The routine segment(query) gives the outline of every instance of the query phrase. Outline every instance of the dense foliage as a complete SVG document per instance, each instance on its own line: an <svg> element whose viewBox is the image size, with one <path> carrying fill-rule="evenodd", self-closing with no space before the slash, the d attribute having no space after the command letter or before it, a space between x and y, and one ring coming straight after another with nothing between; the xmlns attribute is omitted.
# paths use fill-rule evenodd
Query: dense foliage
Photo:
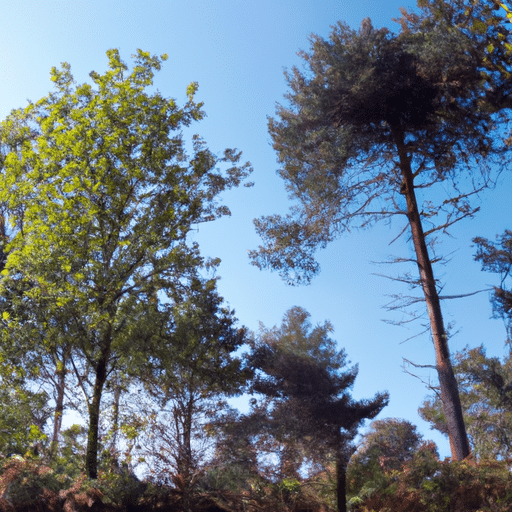
<svg viewBox="0 0 512 512"><path fill-rule="evenodd" d="M62 395L66 368L70 367L85 397L89 428L86 467L88 476L96 479L100 410L104 389L119 371L134 372L160 338L166 338L172 316L168 306L179 301L188 288L204 286L198 273L206 265L196 244L187 239L192 226L229 214L229 209L216 203L219 192L239 184L250 171L248 164L239 166L240 153L227 149L221 159L214 156L197 135L193 139L193 157L186 156L181 129L202 118L201 104L194 103L195 83L188 86L188 103L180 110L174 100L146 92L153 83L153 73L160 68L161 60L139 50L131 73L115 49L108 52L109 70L103 75L90 73L94 84L75 85L68 65L51 71L56 90L44 99L12 114L3 124L2 133L17 133L14 141L4 137L6 153L3 165L4 187L0 194L9 222L7 257L0 286L4 293L4 346L15 340L21 364L51 366L61 379L56 383ZM217 168L224 163L231 165L225 172Z"/></svg>
<svg viewBox="0 0 512 512"><path fill-rule="evenodd" d="M349 505L351 511L364 512L390 511L409 512L505 512L509 510L512 497L512 479L509 469L510 462L489 462L476 465L470 461L455 462L439 461L429 445L419 449L409 461L405 463L401 470L388 472L379 482L373 481L363 488L358 495L351 498Z"/></svg>
<svg viewBox="0 0 512 512"><path fill-rule="evenodd" d="M347 494L352 495L359 495L365 489L378 486L388 473L401 470L404 463L409 461L420 447L422 436L416 431L416 427L407 421L390 418L372 422L369 429L365 434L361 443L351 458L347 470Z"/></svg>
<svg viewBox="0 0 512 512"><path fill-rule="evenodd" d="M325 470L327 460L335 464L337 509L345 512L345 493L346 467L353 449L351 443L364 419L375 417L388 403L389 397L387 393L379 393L373 399L356 401L352 399L348 391L353 386L357 373L357 367L346 368L346 352L337 350L335 341L329 338L328 333L333 329L328 322L312 329L308 312L296 306L287 312L280 327L271 329L260 328L259 334L254 342L249 359L255 374L252 384L252 391L263 398L253 402L251 413L241 421L250 429L256 427L251 433L263 450L278 455L277 473L278 479L289 478L297 479L304 460L316 467L316 471Z"/></svg>

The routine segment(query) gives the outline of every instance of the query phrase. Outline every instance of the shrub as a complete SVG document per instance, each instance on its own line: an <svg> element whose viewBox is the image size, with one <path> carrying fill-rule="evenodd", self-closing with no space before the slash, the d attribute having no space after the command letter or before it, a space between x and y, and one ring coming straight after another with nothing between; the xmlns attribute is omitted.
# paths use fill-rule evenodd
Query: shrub
<svg viewBox="0 0 512 512"><path fill-rule="evenodd" d="M47 500L52 493L58 493L59 489L59 483L51 468L43 465L36 460L28 459L16 455L3 461L0 471L0 495L4 501L17 506L32 507L36 510L44 496Z"/></svg>
<svg viewBox="0 0 512 512"><path fill-rule="evenodd" d="M376 488L363 487L360 493L349 501L349 508L352 512L377 510L381 512L509 512L512 501L512 476L509 470L510 461L476 463L472 461L452 462L438 460L429 450L419 450L411 460L405 464L402 471L389 473L384 480L380 480L380 485Z"/></svg>

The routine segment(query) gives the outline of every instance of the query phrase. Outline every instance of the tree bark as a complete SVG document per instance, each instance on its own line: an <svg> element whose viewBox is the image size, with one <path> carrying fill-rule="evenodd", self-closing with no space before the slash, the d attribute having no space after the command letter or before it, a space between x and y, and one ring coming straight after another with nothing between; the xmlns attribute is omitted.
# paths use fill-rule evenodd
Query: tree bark
<svg viewBox="0 0 512 512"><path fill-rule="evenodd" d="M347 512L346 501L346 470L347 462L346 457L342 454L338 454L336 460L336 485L337 507L338 512Z"/></svg>
<svg viewBox="0 0 512 512"><path fill-rule="evenodd" d="M439 379L442 403L447 425L452 457L453 460L462 460L470 454L470 450L464 422L457 382L454 373L450 358L447 336L443 321L441 307L431 262L429 255L415 193L413 173L411 167L411 159L407 152L404 140L404 133L400 128L395 126L392 129L399 156L400 168L403 180L402 185L402 192L405 196L407 204L407 215L410 227L422 286L430 322L430 327L436 355L436 367Z"/></svg>
<svg viewBox="0 0 512 512"><path fill-rule="evenodd" d="M180 399L178 405L180 417L178 423L182 430L178 433L179 443L179 455L178 472L183 478L184 485L182 497L183 503L183 510L189 512L192 492L192 483L194 468L191 443L193 418L193 398L190 396L182 402Z"/></svg>
<svg viewBox="0 0 512 512"><path fill-rule="evenodd" d="M113 417L112 422L113 423L112 430L112 437L110 449L112 455L117 459L117 442L119 431L119 419L120 399L122 391L121 386L119 381L114 383L115 387L114 394L113 413Z"/></svg>
<svg viewBox="0 0 512 512"><path fill-rule="evenodd" d="M57 361L57 368L56 372L57 382L57 392L54 419L54 426L50 452L50 457L53 459L56 455L58 451L59 441L59 437L61 429L64 406L65 386L67 357L66 350L63 353L62 361Z"/></svg>
<svg viewBox="0 0 512 512"><path fill-rule="evenodd" d="M97 479L98 469L98 446L99 424L99 418L101 399L104 385L106 381L107 373L107 364L110 354L110 341L102 351L101 356L96 366L95 377L92 400L89 405L89 417L88 440L85 465L86 467L86 474L89 479Z"/></svg>

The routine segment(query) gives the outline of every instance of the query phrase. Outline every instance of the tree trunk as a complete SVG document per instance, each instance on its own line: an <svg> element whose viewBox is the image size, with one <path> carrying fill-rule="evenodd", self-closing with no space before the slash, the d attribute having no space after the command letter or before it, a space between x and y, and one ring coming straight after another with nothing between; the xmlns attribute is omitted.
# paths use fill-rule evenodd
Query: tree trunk
<svg viewBox="0 0 512 512"><path fill-rule="evenodd" d="M122 393L120 381L115 382L113 410L113 415L112 424L113 422L112 431L112 437L111 444L110 448L111 454L117 461L117 442L119 430L119 419L120 401L121 393Z"/></svg>
<svg viewBox="0 0 512 512"><path fill-rule="evenodd" d="M407 215L411 231L421 283L425 298L436 357L436 367L438 375L444 412L447 424L451 450L452 460L461 460L469 455L470 450L464 422L457 383L451 363L446 332L444 326L439 297L431 263L416 199L413 173L411 167L411 159L408 155L404 142L404 136L403 131L396 127L392 127L393 132L399 156L402 176L402 191L406 198L407 204Z"/></svg>
<svg viewBox="0 0 512 512"><path fill-rule="evenodd" d="M89 405L89 417L88 440L86 455L86 474L89 479L97 479L98 467L98 445L99 423L99 418L101 399L104 385L106 380L107 372L107 364L110 353L110 343L107 343L107 347L102 350L101 356L96 366L95 379L92 399Z"/></svg>
<svg viewBox="0 0 512 512"><path fill-rule="evenodd" d="M338 454L336 460L336 484L337 506L337 512L347 512L346 501L346 470L347 462L346 457L342 454Z"/></svg>
<svg viewBox="0 0 512 512"><path fill-rule="evenodd" d="M54 419L54 426L50 452L50 457L53 459L56 455L58 451L59 441L59 437L61 429L64 405L66 370L67 359L65 351L63 354L62 361L57 361L57 368L56 372L57 382L57 392Z"/></svg>
<svg viewBox="0 0 512 512"><path fill-rule="evenodd" d="M192 482L194 470L191 441L192 436L193 414L194 410L193 405L193 399L190 395L184 402L179 401L179 408L181 417L179 422L182 428L180 438L181 444L179 448L180 452L180 468L179 472L183 478L184 484L182 497L183 503L183 511L189 512L192 492Z"/></svg>

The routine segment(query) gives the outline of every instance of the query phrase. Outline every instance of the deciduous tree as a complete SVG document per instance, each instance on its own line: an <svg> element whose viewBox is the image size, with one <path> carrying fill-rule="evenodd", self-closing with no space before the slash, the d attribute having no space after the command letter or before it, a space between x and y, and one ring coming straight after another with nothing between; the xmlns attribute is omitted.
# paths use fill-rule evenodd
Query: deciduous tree
<svg viewBox="0 0 512 512"><path fill-rule="evenodd" d="M45 425L51 413L46 393L30 389L22 370L10 364L4 360L0 360L0 398L2 405L0 412L0 454L5 457L15 454L23 455L32 450L32 454L37 454L42 446L46 445Z"/></svg>
<svg viewBox="0 0 512 512"><path fill-rule="evenodd" d="M360 444L350 460L347 472L347 480L348 492L356 494L365 486L377 486L376 482L385 478L385 474L395 470L401 470L404 463L411 459L420 445L422 437L417 431L415 426L408 421L394 418L388 418L381 420L376 420L372 422L368 431L363 436Z"/></svg>
<svg viewBox="0 0 512 512"><path fill-rule="evenodd" d="M226 149L222 157L216 157L196 134L193 138L192 154L187 156L181 130L203 117L202 104L194 101L197 84L193 83L187 89L188 101L181 109L174 100L152 91L154 73L165 59L138 50L131 70L121 59L118 50L108 50L108 70L103 74L91 72L92 85L75 83L68 64L51 71L55 91L17 114L21 142L3 157L3 187L0 200L8 209L11 232L8 257L1 284L7 288L9 280L23 279L31 284L18 300L37 312L46 307L46 314L54 318L62 340L72 340L71 364L86 400L88 416L87 476L97 477L98 426L101 401L106 384L116 368L130 366L139 361L145 345L159 332L163 319L159 302L186 289L205 264L197 244L189 241L188 233L193 226L230 213L227 207L218 204L218 193L240 184L250 171L249 164L239 165L240 152ZM7 326L14 333L25 324L13 314ZM43 334L49 325L34 314L35 330ZM1 133L8 133L13 121L9 117Z"/></svg>
<svg viewBox="0 0 512 512"><path fill-rule="evenodd" d="M233 311L226 307L216 290L216 279L194 282L185 298L179 303L168 308L169 322L154 349L155 358L148 370L150 374L142 380L157 405L150 423L151 449L148 454L153 474L170 476L181 489L185 509L187 509L192 489L208 458L208 448L212 443L207 434L207 427L217 412L226 408L225 398L239 393L252 374L234 353L248 341L246 328L236 328L237 321Z"/></svg>

